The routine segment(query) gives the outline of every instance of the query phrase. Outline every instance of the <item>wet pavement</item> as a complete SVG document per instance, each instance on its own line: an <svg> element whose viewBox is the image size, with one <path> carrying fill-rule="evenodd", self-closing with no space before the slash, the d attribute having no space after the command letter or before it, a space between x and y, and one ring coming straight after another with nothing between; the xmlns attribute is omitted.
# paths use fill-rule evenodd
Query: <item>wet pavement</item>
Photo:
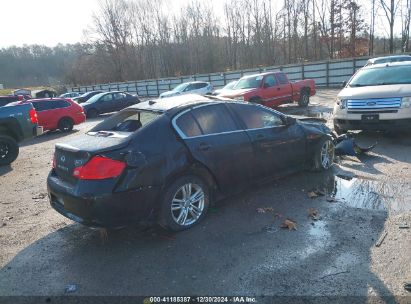
<svg viewBox="0 0 411 304"><path fill-rule="evenodd" d="M332 297L352 303L369 303L388 296L385 302L411 302L402 284L411 279L411 230L399 227L399 223L411 223L410 171L411 145L408 137L394 137L376 133L360 133L355 135L358 142L364 145L378 141L378 146L370 153L360 157L341 157L330 172L318 173L306 171L263 185L222 201L212 208L202 223L190 230L179 233L167 232L158 227L132 227L103 234L74 223L51 210L46 199L32 199L45 191L45 181L50 165L54 144L63 140L65 136L55 132L24 146L17 162L10 168L0 170L1 189L7 189L0 201L1 214L12 218L0 230L1 261L0 278L0 295L33 295L56 296L66 295L69 286L71 295L134 295L145 296L220 295L263 296L258 303L271 303L272 299L266 296L285 296L279 302L293 302L291 296L305 296L310 301ZM305 111L295 105L288 105L280 108L284 113L328 119L337 91L320 91ZM296 224L296 231L281 228L286 218ZM79 128L75 135L96 123L98 118ZM29 185L23 178L29 171L32 179ZM33 160L32 155L42 151L44 156ZM374 245L387 232L380 248ZM317 217L311 216L312 210L316 211ZM344 296L354 296L357 298L340 298Z"/></svg>

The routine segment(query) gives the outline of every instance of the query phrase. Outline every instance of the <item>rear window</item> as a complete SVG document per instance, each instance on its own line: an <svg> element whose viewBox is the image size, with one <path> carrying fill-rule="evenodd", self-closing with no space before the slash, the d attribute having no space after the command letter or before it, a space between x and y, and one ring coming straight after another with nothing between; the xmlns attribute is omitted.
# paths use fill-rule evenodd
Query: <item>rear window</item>
<svg viewBox="0 0 411 304"><path fill-rule="evenodd" d="M135 109L127 109L116 114L103 121L88 132L89 135L114 136L119 135L123 136L127 136L143 128L159 117L162 113L144 111L140 111Z"/></svg>

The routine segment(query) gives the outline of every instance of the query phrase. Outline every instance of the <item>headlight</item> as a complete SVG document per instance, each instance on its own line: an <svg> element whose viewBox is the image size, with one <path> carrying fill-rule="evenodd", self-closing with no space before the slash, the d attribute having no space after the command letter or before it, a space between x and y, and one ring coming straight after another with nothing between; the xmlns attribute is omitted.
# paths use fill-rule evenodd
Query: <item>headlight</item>
<svg viewBox="0 0 411 304"><path fill-rule="evenodd" d="M411 105L411 97L403 97L402 100L401 104L401 108L409 108Z"/></svg>
<svg viewBox="0 0 411 304"><path fill-rule="evenodd" d="M340 109L345 109L346 107L347 101L344 99L338 98L337 96L336 103L338 106L339 104Z"/></svg>

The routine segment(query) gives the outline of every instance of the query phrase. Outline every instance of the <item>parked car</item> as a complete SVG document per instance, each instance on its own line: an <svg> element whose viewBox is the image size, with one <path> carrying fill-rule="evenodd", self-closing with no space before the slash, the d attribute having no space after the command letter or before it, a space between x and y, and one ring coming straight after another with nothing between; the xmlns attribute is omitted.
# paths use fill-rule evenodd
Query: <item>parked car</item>
<svg viewBox="0 0 411 304"><path fill-rule="evenodd" d="M87 101L94 96L101 93L105 93L102 91L91 91L83 94L78 97L73 97L72 99L78 103L80 104L85 102Z"/></svg>
<svg viewBox="0 0 411 304"><path fill-rule="evenodd" d="M59 97L62 98L72 98L81 96L81 94L77 92L68 92L70 93L65 93L60 95Z"/></svg>
<svg viewBox="0 0 411 304"><path fill-rule="evenodd" d="M82 104L88 118L98 117L99 114L108 113L121 110L125 108L140 102L139 97L135 96L128 93L117 91L102 93L96 95L91 98L86 102Z"/></svg>
<svg viewBox="0 0 411 304"><path fill-rule="evenodd" d="M267 73L245 76L238 81L233 88L233 90L219 95L219 96L244 101L252 102L264 105L268 107L276 107L282 104L296 102L301 106L308 106L310 97L316 94L315 81L311 79L302 80L294 82L289 82L287 75L281 72L267 72Z"/></svg>
<svg viewBox="0 0 411 304"><path fill-rule="evenodd" d="M14 102L23 100L25 99L23 95L9 95L5 96L0 96L0 107L1 107Z"/></svg>
<svg viewBox="0 0 411 304"><path fill-rule="evenodd" d="M170 97L179 95L190 94L195 94L204 95L211 94L213 90L213 86L208 82L196 81L195 82L191 82L183 83L174 88L173 90L162 93L159 97L162 98Z"/></svg>
<svg viewBox="0 0 411 304"><path fill-rule="evenodd" d="M231 81L222 88L221 89L213 90L215 91L211 94L214 95L222 95L232 93L230 92L234 89L233 88L237 82L238 81Z"/></svg>
<svg viewBox="0 0 411 304"><path fill-rule="evenodd" d="M349 130L408 130L411 126L411 62L399 62L397 63L381 64L368 66L361 69L352 77L338 95L336 101L333 112L334 129L338 133L343 133Z"/></svg>
<svg viewBox="0 0 411 304"><path fill-rule="evenodd" d="M42 128L38 126L37 114L31 103L21 105L0 107L0 166L10 164L18 157L19 151L19 147L18 143L26 139L42 134Z"/></svg>
<svg viewBox="0 0 411 304"><path fill-rule="evenodd" d="M389 63L398 62L411 61L411 55L392 55L394 56L389 56L374 58L368 60L365 66L373 65L376 64Z"/></svg>
<svg viewBox="0 0 411 304"><path fill-rule="evenodd" d="M162 225L176 231L192 227L204 217L211 202L239 191L256 182L266 181L305 168L328 170L333 163L334 148L329 129L324 124L302 122L276 111L257 104L212 99L197 95L188 95L139 103L108 118L86 133L56 146L53 165L47 181L51 206L62 215L85 225L95 227L118 227L148 219L158 219Z"/></svg>
<svg viewBox="0 0 411 304"><path fill-rule="evenodd" d="M74 125L77 125L84 122L86 119L86 117L82 106L70 99L56 98L51 99L33 99L25 101L19 102L21 104L32 103L37 113L38 119L38 124L43 127L44 130L54 130L58 129L63 132L68 132L72 130Z"/></svg>

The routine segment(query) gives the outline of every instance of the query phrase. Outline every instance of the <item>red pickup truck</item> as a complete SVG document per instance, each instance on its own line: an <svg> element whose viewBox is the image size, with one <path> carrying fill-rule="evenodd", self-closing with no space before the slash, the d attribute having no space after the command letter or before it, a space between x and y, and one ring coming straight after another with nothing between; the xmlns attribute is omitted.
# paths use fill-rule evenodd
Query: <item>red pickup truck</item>
<svg viewBox="0 0 411 304"><path fill-rule="evenodd" d="M270 107L276 107L282 104L296 102L301 106L308 106L310 96L314 96L316 92L315 85L315 81L311 79L290 82L286 74L281 72L267 72L267 73L245 76L238 81L231 91L227 91L218 96L234 99L258 103Z"/></svg>

